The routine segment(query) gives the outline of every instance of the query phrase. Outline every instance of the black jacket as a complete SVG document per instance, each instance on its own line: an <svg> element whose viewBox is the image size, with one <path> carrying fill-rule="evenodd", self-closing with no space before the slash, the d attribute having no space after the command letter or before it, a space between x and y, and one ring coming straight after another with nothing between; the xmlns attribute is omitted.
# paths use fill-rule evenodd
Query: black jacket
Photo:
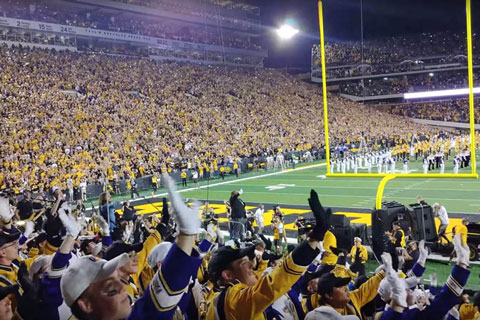
<svg viewBox="0 0 480 320"><path fill-rule="evenodd" d="M239 198L239 194L235 194L233 195L232 195L229 201L231 206L231 217L235 219L242 218L246 218L246 216L245 203L240 199Z"/></svg>

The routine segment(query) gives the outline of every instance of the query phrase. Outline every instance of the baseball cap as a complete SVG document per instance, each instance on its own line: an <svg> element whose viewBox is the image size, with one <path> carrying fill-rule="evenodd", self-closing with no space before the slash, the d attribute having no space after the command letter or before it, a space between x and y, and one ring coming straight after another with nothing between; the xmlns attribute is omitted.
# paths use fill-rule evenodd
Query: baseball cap
<svg viewBox="0 0 480 320"><path fill-rule="evenodd" d="M80 244L80 248L83 253L86 253L87 251L87 247L89 243L93 242L97 243L100 240L99 237L95 236L90 236L88 237L84 237L81 242Z"/></svg>
<svg viewBox="0 0 480 320"><path fill-rule="evenodd" d="M346 278L341 277L337 277L332 273L327 273L325 274L324 274L319 278L317 286L318 286L317 292L322 295L327 293L331 293L334 287L341 287L346 285L350 283L351 278L345 277Z"/></svg>
<svg viewBox="0 0 480 320"><path fill-rule="evenodd" d="M109 261L92 256L88 256L82 257L73 262L66 270L64 275L62 276L60 285L63 299L70 308L74 303L91 284L105 279L111 275L115 270L127 263L129 259L128 254L125 253L118 256Z"/></svg>
<svg viewBox="0 0 480 320"><path fill-rule="evenodd" d="M19 285L9 285L11 286L6 286L4 287L0 286L0 300L2 300L9 295L15 293L17 293L19 288Z"/></svg>
<svg viewBox="0 0 480 320"><path fill-rule="evenodd" d="M213 254L208 266L208 274L214 278L218 278L223 270L228 269L233 261L240 259L247 256L253 260L255 248L255 246L253 245L240 250L238 247L230 246L223 246Z"/></svg>
<svg viewBox="0 0 480 320"><path fill-rule="evenodd" d="M162 242L154 247L147 258L147 262L148 264L152 269L157 266L157 262L163 262L163 261L166 257L168 253L168 252L172 246L172 242Z"/></svg>
<svg viewBox="0 0 480 320"><path fill-rule="evenodd" d="M305 320L359 320L358 316L352 315L342 315L335 310L331 307L325 306L321 306L308 313L305 318Z"/></svg>
<svg viewBox="0 0 480 320"><path fill-rule="evenodd" d="M143 249L143 243L129 244L122 241L116 241L110 246L109 246L105 253L105 259L107 260L111 260L116 257L124 253L128 253L132 251L139 252Z"/></svg>
<svg viewBox="0 0 480 320"><path fill-rule="evenodd" d="M354 242L360 242L361 244L362 240L362 239L358 237L354 237Z"/></svg>
<svg viewBox="0 0 480 320"><path fill-rule="evenodd" d="M15 228L12 227L11 229L3 228L0 231L0 247L1 247L6 244L9 243L13 242L19 239L20 235L20 231Z"/></svg>

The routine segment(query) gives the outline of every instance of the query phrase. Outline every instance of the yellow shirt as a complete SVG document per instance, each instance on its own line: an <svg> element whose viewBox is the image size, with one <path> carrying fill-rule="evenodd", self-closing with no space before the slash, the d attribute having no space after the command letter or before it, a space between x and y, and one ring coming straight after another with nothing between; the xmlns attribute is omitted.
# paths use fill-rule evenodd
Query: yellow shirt
<svg viewBox="0 0 480 320"><path fill-rule="evenodd" d="M324 264L331 265L335 265L337 261L338 257L331 251L330 247L332 247L336 248L337 246L337 241L335 236L331 231L327 231L325 234L323 242L323 247L325 251L325 253L322 258L321 263Z"/></svg>
<svg viewBox="0 0 480 320"><path fill-rule="evenodd" d="M275 301L288 291L299 278L306 269L306 267L296 265L293 261L290 253L283 261L281 266L276 267L272 273L261 278L252 287L236 281L230 285L226 290L224 302L224 309L226 320L242 320L246 319L253 320L265 319L263 312ZM215 319L216 307L221 296L222 295L218 294L208 305L207 319Z"/></svg>
<svg viewBox="0 0 480 320"><path fill-rule="evenodd" d="M362 245L359 245L361 246L357 249L361 251L360 252L361 263L364 264L365 264L368 259L368 253L366 248ZM357 248L354 244L350 252L352 262L355 262L355 260Z"/></svg>
<svg viewBox="0 0 480 320"><path fill-rule="evenodd" d="M360 313L361 308L369 302L373 300L377 294L378 288L381 281L385 276L385 272L381 270L381 272L372 277L366 282L357 289L349 292L350 302L344 308L340 309L333 308L342 315L357 315L362 320L361 311Z"/></svg>

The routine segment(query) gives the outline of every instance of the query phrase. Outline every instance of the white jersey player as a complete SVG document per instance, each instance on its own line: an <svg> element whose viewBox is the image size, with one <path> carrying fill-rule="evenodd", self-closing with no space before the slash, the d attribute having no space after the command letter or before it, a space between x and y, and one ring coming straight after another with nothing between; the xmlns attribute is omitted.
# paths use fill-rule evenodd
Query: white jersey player
<svg viewBox="0 0 480 320"><path fill-rule="evenodd" d="M408 173L408 161L409 160L405 159L403 161L403 173L406 173L404 174Z"/></svg>
<svg viewBox="0 0 480 320"><path fill-rule="evenodd" d="M456 155L453 160L453 166L454 174L458 174L459 170L459 161Z"/></svg>

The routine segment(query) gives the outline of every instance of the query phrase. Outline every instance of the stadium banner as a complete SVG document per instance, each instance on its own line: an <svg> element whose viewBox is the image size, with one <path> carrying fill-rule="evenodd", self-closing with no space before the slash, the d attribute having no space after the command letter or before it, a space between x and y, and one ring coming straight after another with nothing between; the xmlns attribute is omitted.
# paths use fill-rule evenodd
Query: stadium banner
<svg viewBox="0 0 480 320"><path fill-rule="evenodd" d="M236 54L266 58L268 54L264 51L255 51L243 49L231 48L213 45L208 45L174 40L164 39L134 34L104 30L71 26L19 19L4 17L0 17L0 26L6 27L17 28L47 32L52 32L79 36L99 38L114 40L119 40L142 43L143 44L162 48L194 50L207 51Z"/></svg>

